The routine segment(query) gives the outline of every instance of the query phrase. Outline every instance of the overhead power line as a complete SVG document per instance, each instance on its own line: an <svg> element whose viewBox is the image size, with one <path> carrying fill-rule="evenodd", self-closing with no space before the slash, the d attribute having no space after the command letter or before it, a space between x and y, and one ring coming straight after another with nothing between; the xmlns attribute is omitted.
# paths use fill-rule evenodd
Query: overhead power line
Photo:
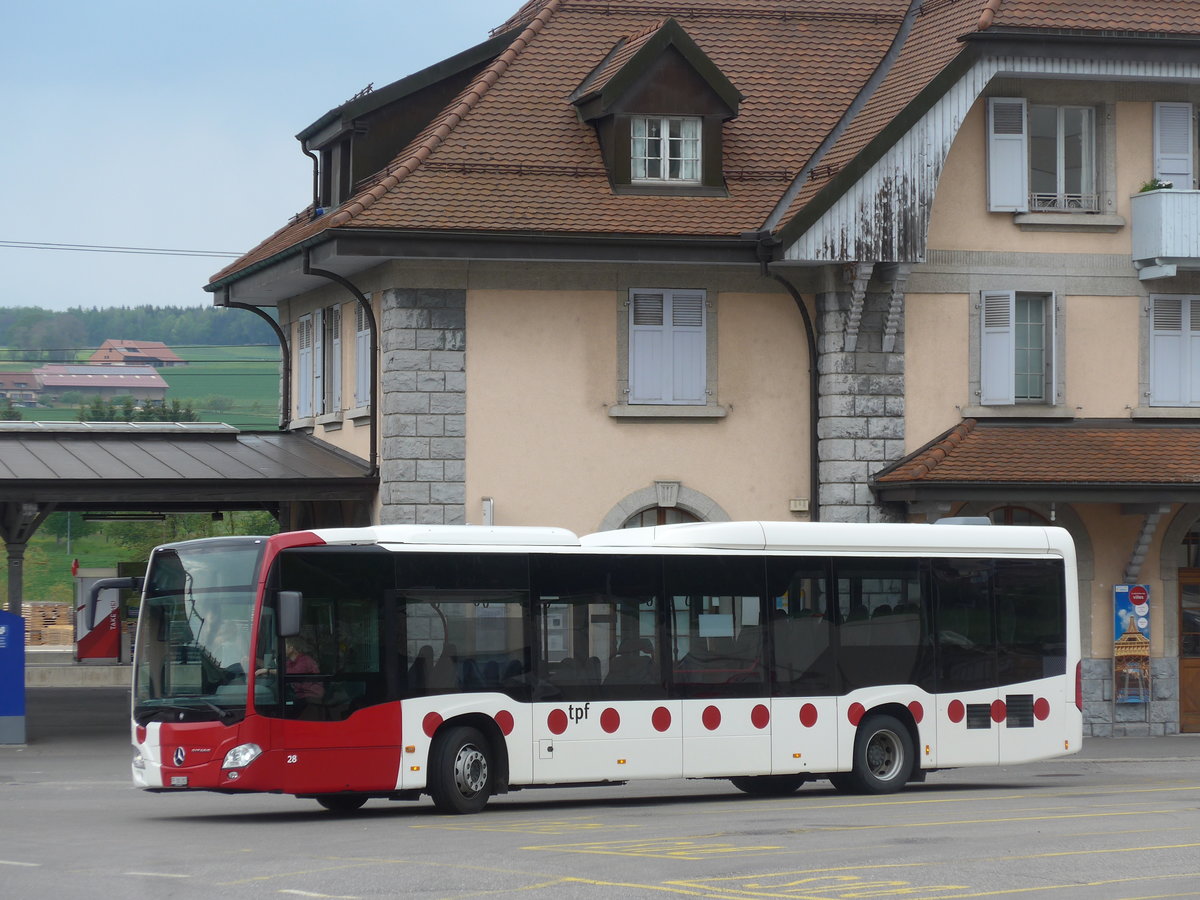
<svg viewBox="0 0 1200 900"><path fill-rule="evenodd" d="M169 256L213 258L235 258L241 256L241 252L139 247L73 244L0 240L0 247L20 249L70 251L77 252L93 252Z"/></svg>

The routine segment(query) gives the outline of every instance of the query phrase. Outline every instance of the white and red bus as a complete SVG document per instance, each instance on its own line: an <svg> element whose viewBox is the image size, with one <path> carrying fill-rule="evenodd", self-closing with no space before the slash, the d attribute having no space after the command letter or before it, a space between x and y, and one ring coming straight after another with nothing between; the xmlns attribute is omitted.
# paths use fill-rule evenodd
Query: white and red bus
<svg viewBox="0 0 1200 900"><path fill-rule="evenodd" d="M427 792L440 810L461 813L480 811L491 796L525 787L672 778L724 778L749 793L786 793L817 777L850 792L891 793L937 769L1039 760L1076 752L1082 741L1077 583L1073 544L1064 529L1038 527L733 522L681 524L577 536L561 529L398 525L189 541L156 548L146 574L136 645L133 699L134 781L150 791L282 792L315 799L329 810L354 811L370 798L414 799Z"/></svg>

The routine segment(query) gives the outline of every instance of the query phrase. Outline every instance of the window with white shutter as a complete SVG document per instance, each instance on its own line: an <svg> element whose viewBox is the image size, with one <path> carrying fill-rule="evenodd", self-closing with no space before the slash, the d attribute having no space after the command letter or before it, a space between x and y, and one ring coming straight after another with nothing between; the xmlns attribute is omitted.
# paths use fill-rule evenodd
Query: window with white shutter
<svg viewBox="0 0 1200 900"><path fill-rule="evenodd" d="M1171 183L1175 189L1188 190L1193 186L1194 134L1192 103L1155 103L1155 130L1154 134L1155 176L1158 180Z"/></svg>
<svg viewBox="0 0 1200 900"><path fill-rule="evenodd" d="M1160 295L1151 297L1150 390L1150 406L1200 406L1200 296Z"/></svg>
<svg viewBox="0 0 1200 900"><path fill-rule="evenodd" d="M296 379L297 416L303 418L313 415L313 336L312 332L313 326L312 315L301 316L297 323L296 348L297 352Z"/></svg>
<svg viewBox="0 0 1200 900"><path fill-rule="evenodd" d="M986 291L981 293L980 382L980 401L981 405L1054 404L1056 400L1054 361L1055 343L1054 300L1052 294L1005 291Z"/></svg>
<svg viewBox="0 0 1200 900"><path fill-rule="evenodd" d="M341 338L341 305L334 305L325 310L325 412L338 412L341 408L342 363Z"/></svg>
<svg viewBox="0 0 1200 900"><path fill-rule="evenodd" d="M629 317L629 404L648 404L702 405L706 403L706 351L706 296L704 291L636 290L630 292Z"/></svg>
<svg viewBox="0 0 1200 900"><path fill-rule="evenodd" d="M324 377L325 373L325 349L324 310L318 309L311 314L312 356L311 376L312 380L311 392L312 402L310 415L322 415L325 411Z"/></svg>
<svg viewBox="0 0 1200 900"><path fill-rule="evenodd" d="M371 363L370 356L371 349L370 327L366 312L361 304L356 304L355 327L355 405L361 409L370 406L371 391L370 384Z"/></svg>

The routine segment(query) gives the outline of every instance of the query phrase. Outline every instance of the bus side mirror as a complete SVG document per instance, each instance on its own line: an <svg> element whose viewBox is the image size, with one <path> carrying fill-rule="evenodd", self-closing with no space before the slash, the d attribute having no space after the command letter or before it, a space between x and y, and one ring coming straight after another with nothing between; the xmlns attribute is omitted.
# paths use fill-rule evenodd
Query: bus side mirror
<svg viewBox="0 0 1200 900"><path fill-rule="evenodd" d="M300 635L301 623L302 593L297 591L279 591L277 596L279 615L279 633L281 637L288 637Z"/></svg>

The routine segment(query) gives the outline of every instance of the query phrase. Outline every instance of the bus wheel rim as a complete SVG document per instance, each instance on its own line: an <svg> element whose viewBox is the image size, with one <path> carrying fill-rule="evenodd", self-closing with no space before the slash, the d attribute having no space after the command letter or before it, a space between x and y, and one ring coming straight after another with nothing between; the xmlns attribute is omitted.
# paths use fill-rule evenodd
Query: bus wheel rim
<svg viewBox="0 0 1200 900"><path fill-rule="evenodd" d="M455 781L461 793L465 796L470 796L482 791L487 782L488 772L488 766L486 756L477 748L473 745L468 744L461 747L455 759L454 768Z"/></svg>
<svg viewBox="0 0 1200 900"><path fill-rule="evenodd" d="M866 748L866 761L868 770L877 778L883 781L889 781L897 775L902 761L902 746L897 735L887 730L876 732L870 739Z"/></svg>

